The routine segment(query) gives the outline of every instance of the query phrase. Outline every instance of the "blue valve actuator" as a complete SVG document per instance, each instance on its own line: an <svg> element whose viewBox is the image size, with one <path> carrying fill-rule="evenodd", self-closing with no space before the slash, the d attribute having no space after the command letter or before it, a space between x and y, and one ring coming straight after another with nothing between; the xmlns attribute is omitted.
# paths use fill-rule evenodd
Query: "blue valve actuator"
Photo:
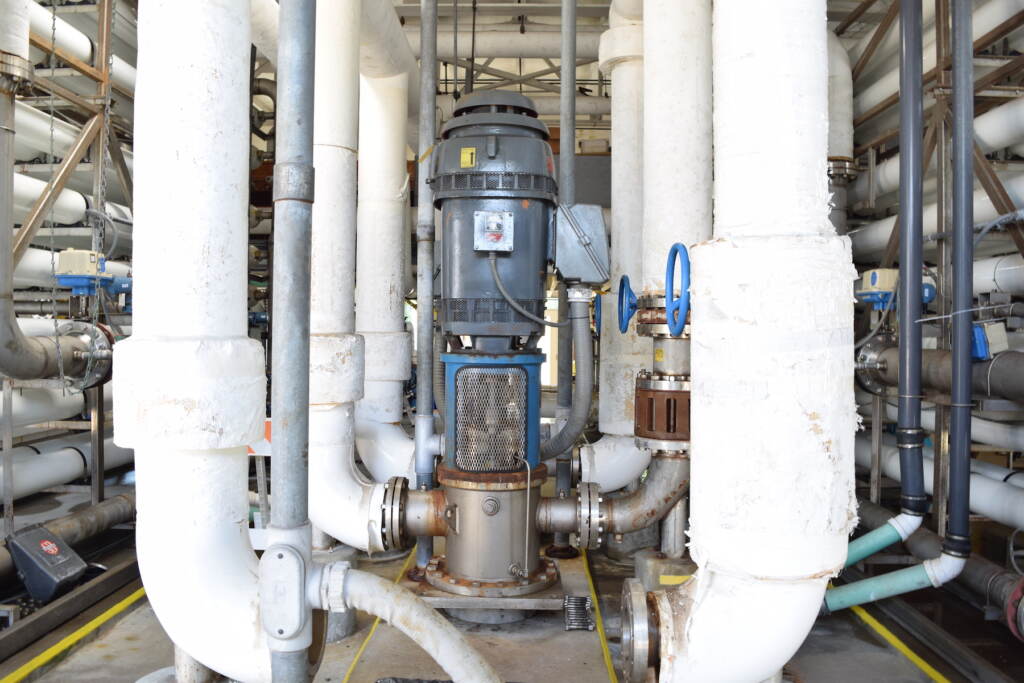
<svg viewBox="0 0 1024 683"><path fill-rule="evenodd" d="M681 243L675 243L669 250L666 268L665 304L666 308L666 318L670 333L674 337L679 337L684 331L689 310L690 300L690 263L686 247ZM677 265L680 272L680 296L675 297L675 277Z"/></svg>
<svg viewBox="0 0 1024 683"><path fill-rule="evenodd" d="M637 298L631 287L628 275L622 275L619 282L618 301L618 320L620 332L624 334L628 331L629 323L633 316L637 310Z"/></svg>

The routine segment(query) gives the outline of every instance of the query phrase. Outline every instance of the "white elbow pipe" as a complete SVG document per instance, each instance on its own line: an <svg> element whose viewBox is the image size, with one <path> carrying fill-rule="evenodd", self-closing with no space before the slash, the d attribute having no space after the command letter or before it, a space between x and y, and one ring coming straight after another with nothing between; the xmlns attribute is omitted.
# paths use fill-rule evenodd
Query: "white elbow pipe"
<svg viewBox="0 0 1024 683"><path fill-rule="evenodd" d="M633 436L607 434L594 443L583 446L579 449L582 482L598 483L601 491L612 491L620 489L637 480L650 463L652 455L650 450L637 447Z"/></svg>
<svg viewBox="0 0 1024 683"><path fill-rule="evenodd" d="M393 477L407 477L412 481L416 480L413 459L414 441L399 424L377 422L370 419L357 420L355 430L356 449L365 466L375 481L386 482Z"/></svg>
<svg viewBox="0 0 1024 683"><path fill-rule="evenodd" d="M139 218L134 237L134 336L114 345L115 439L119 445L135 447L138 521L136 539L141 576L153 609L171 640L203 665L227 677L245 682L270 681L270 653L260 620L257 563L248 535L248 459L246 445L260 440L264 431L266 386L264 353L259 343L247 337L247 184L249 157L250 18L247 1L149 0L139 18L139 87L136 94L136 164L135 207ZM181 193L190 200L167 212L167 178L174 178ZM169 81L218 85L193 89L189 97L179 97L165 87ZM189 35L189 50L180 52L182 35ZM186 136L166 135L169 129L189 130ZM167 287L176 280L191 283L189 287ZM203 615L197 619L196 605L202 605ZM169 305L177 314L166 316Z"/></svg>

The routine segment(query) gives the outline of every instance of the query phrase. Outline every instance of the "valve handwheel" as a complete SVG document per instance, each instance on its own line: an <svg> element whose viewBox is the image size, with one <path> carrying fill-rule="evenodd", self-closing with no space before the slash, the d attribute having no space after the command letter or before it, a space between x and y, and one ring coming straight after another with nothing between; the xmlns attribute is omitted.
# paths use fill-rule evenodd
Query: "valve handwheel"
<svg viewBox="0 0 1024 683"><path fill-rule="evenodd" d="M675 243L671 248L668 255L666 270L665 302L667 323L672 337L679 337L684 331L689 310L690 298L690 265L687 248L681 243ZM677 261L680 270L679 297L675 296L675 276Z"/></svg>
<svg viewBox="0 0 1024 683"><path fill-rule="evenodd" d="M631 288L630 281L628 275L622 275L619 282L618 301L618 315L619 329L621 333L625 334L628 329L630 320L637 311L637 298Z"/></svg>

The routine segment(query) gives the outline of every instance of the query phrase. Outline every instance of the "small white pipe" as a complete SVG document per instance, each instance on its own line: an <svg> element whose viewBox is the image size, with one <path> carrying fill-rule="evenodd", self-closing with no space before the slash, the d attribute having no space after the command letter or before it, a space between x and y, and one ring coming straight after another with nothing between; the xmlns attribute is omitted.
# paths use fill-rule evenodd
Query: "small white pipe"
<svg viewBox="0 0 1024 683"><path fill-rule="evenodd" d="M579 449L582 481L597 483L601 491L612 491L620 489L637 480L650 463L652 455L650 450L637 447L633 436L606 434L593 444L587 444Z"/></svg>
<svg viewBox="0 0 1024 683"><path fill-rule="evenodd" d="M1024 257L1017 253L975 261L973 272L973 289L975 295L994 292L1001 292L1016 295L1024 295Z"/></svg>
<svg viewBox="0 0 1024 683"><path fill-rule="evenodd" d="M827 31L829 64L828 89L829 125L828 158L852 159L854 147L853 112L853 85L850 59L839 38L831 31Z"/></svg>
<svg viewBox="0 0 1024 683"><path fill-rule="evenodd" d="M30 8L30 27L32 32L48 41L54 36L56 46L76 58L88 64L92 64L93 54L93 44L90 38L60 17L53 18L51 10L33 2ZM111 59L110 76L113 84L130 93L134 93L137 69L115 54Z"/></svg>
<svg viewBox="0 0 1024 683"><path fill-rule="evenodd" d="M1020 97L990 110L976 118L974 122L976 140L983 151L987 153L1011 146L1024 140L1024 97ZM898 154L875 166L875 192L878 197L898 189L899 184L899 164L900 157ZM850 187L849 193L851 202L867 201L869 191L869 174L864 171ZM934 160L928 169L930 173L934 167Z"/></svg>
<svg viewBox="0 0 1024 683"><path fill-rule="evenodd" d="M14 471L14 498L18 499L79 479L88 474L91 464L90 435L80 434L72 437L57 439L30 446L15 447L12 452ZM110 437L104 443L104 470L110 470L130 463L133 458L133 450L117 447ZM3 482L3 476L0 472L0 487Z"/></svg>
<svg viewBox="0 0 1024 683"><path fill-rule="evenodd" d="M970 502L971 511L1013 528L1024 528L1024 489L1011 484L995 480L981 474L972 473L970 477ZM899 454L897 446L884 442L881 453L881 466L883 474L900 482ZM856 437L856 463L863 467L871 467L871 440L869 435L861 433ZM925 490L930 496L933 492L934 461L931 455L931 448L926 447L924 461Z"/></svg>

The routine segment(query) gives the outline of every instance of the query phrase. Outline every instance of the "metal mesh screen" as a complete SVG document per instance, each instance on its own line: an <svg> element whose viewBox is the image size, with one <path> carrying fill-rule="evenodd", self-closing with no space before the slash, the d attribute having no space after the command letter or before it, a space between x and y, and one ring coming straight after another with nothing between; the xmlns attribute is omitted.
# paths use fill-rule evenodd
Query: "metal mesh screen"
<svg viewBox="0 0 1024 683"><path fill-rule="evenodd" d="M456 431L455 460L457 468L473 472L506 472L520 469L526 454L527 375L522 368L488 368L466 367L456 372Z"/></svg>

